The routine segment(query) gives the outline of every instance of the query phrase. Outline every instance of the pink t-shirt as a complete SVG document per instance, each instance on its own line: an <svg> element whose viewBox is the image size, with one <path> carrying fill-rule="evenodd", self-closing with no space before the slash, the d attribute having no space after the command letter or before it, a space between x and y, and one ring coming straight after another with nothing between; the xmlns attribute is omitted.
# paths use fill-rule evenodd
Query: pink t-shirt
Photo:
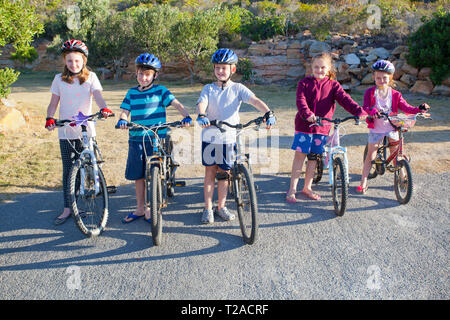
<svg viewBox="0 0 450 320"><path fill-rule="evenodd" d="M103 90L99 80L95 73L90 72L89 78L80 86L78 78L74 78L74 82L71 84L64 82L61 78L62 74L57 74L54 79L50 90L52 94L60 96L59 117L60 120L69 119L81 112L85 115L92 115L92 98L93 92L97 90L101 91ZM81 137L81 127L72 127L67 126L58 128L58 135L59 139L77 139ZM88 126L88 136L92 137L95 136L95 127L93 122L89 121Z"/></svg>
<svg viewBox="0 0 450 320"><path fill-rule="evenodd" d="M374 94L375 98L375 108L380 112L390 114L392 111L392 89L388 87L388 92L387 97L383 99L380 95L378 89L376 89ZM374 118L374 128L370 130L370 132L377 133L387 133L393 131L394 129L390 124L388 120L383 118Z"/></svg>

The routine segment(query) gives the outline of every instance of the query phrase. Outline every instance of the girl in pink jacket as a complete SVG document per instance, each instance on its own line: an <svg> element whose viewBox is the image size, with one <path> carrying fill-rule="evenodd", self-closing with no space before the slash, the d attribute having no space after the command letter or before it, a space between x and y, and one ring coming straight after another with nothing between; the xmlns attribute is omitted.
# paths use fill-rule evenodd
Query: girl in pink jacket
<svg viewBox="0 0 450 320"><path fill-rule="evenodd" d="M377 117L380 112L391 114L398 114L398 109L409 114L416 114L427 110L431 107L425 103L416 108L407 103L399 92L391 88L393 81L393 75L395 71L395 67L390 61L384 60L380 60L371 65L374 72L373 76L376 86L367 89L364 95L363 109L371 116L366 119L370 131L368 137L368 152L365 160L360 184L357 188L357 193L363 194L367 192L367 178L379 144L386 135L391 143L399 139L398 132L392 127L387 119Z"/></svg>
<svg viewBox="0 0 450 320"><path fill-rule="evenodd" d="M305 180L302 193L309 198L315 200L319 200L320 196L312 191L312 182L316 165L317 155L323 153L325 145L331 126L316 126L310 127L310 125L316 121L316 116L332 118L336 107L335 103L336 101L346 110L353 115L361 117L367 115L364 111L343 89L339 82L335 80L335 73L331 55L328 53L320 53L313 58L312 63L312 70L313 74L302 79L298 84L296 102L298 110L295 119L295 134L293 143L291 149L296 150L292 166L292 171L290 183L290 187L286 195L286 201L290 203L297 203L296 194L297 186L305 158L307 157L308 161L305 174Z"/></svg>

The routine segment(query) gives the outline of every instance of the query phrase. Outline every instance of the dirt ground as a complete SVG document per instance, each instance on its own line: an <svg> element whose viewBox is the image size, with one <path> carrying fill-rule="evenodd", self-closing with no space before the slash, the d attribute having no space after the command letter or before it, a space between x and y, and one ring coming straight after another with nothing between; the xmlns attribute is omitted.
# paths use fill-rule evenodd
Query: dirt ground
<svg viewBox="0 0 450 320"><path fill-rule="evenodd" d="M0 135L0 201L12 199L16 193L32 192L38 190L50 190L61 187L61 165L57 132L48 132L44 127L47 106L50 100L49 90L52 77L41 81L34 76L33 81L20 82L14 87L9 98L15 101L28 120L27 127L22 130ZM290 173L294 152L290 148L294 132L295 102L295 87L288 88L255 86L250 88L275 111L277 118L277 126L269 132L263 128L259 131L249 130L245 139L254 162L254 170L256 174ZM417 105L425 100L432 106L431 113L434 120L419 120L414 128L405 135L407 153L412 156L412 166L415 173L438 173L450 170L450 150L449 99L442 97L425 97L404 95L409 103ZM103 168L108 185L121 185L131 183L124 178L128 146L127 141L127 131L114 129L120 110L119 106L128 88L134 86L134 82L122 83L107 82L103 84L104 88L103 96L112 110L116 113L116 118L97 123L97 141L106 161ZM201 129L197 124L190 128L173 130L173 136L177 143L175 149L177 160L182 164L177 172L177 177L202 177L204 169L201 164L200 151L201 146L199 138ZM368 129L365 124L358 126L349 123L341 132L341 144L348 147L349 172L359 174L362 169L362 155L366 141ZM202 88L201 84L193 86L164 83L184 105L195 119L195 103ZM259 115L256 109L244 104L241 110L242 123ZM168 121L178 120L182 118L174 108L168 108ZM347 116L345 110L338 106L335 116ZM362 103L362 93L351 94L357 102Z"/></svg>

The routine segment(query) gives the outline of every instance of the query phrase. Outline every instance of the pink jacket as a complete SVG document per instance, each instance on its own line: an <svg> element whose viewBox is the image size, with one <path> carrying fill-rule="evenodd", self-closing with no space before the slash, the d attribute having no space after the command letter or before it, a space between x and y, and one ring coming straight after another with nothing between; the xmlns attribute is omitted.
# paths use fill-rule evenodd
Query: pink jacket
<svg viewBox="0 0 450 320"><path fill-rule="evenodd" d="M414 107L408 104L399 91L392 89L392 114L398 114L399 109L404 112L408 114L414 114L422 112L418 107ZM363 103L363 108L368 115L373 115L373 108L376 102L375 99L375 94L376 86L373 86L365 91ZM368 123L368 128L373 129L373 119L366 118L366 122Z"/></svg>
<svg viewBox="0 0 450 320"><path fill-rule="evenodd" d="M319 81L314 76L308 76L298 82L296 101L298 111L295 118L295 130L305 133L315 133L324 135L328 135L331 128L330 125L309 127L310 123L306 119L313 115L323 117L332 118L334 114L336 101L346 110L350 113L356 116L361 116L367 114L344 90L338 81L331 80L327 77Z"/></svg>

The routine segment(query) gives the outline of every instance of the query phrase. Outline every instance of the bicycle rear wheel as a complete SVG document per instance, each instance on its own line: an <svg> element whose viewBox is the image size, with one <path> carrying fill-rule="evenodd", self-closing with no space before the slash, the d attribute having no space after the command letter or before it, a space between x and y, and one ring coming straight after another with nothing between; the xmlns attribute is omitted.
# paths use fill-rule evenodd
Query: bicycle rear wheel
<svg viewBox="0 0 450 320"><path fill-rule="evenodd" d="M162 182L160 174L160 169L157 165L150 168L150 182L148 190L147 188L148 197L150 200L151 224L152 237L153 243L157 246L161 244L162 238Z"/></svg>
<svg viewBox="0 0 450 320"><path fill-rule="evenodd" d="M257 217L258 211L255 187L253 177L249 170L245 165L240 164L234 168L233 179L233 184L235 199L240 226L244 242L247 244L253 244L257 238L258 228Z"/></svg>
<svg viewBox="0 0 450 320"><path fill-rule="evenodd" d="M95 186L95 179L93 167L90 162L79 158L74 164L70 172L69 179L73 216L77 225L81 232L87 236L98 236L105 229L109 215L108 208L108 193L104 176L100 168L98 168L99 193L96 193Z"/></svg>
<svg viewBox="0 0 450 320"><path fill-rule="evenodd" d="M319 155L317 160L315 161L317 162L313 179L313 183L316 184L320 182L321 180L322 179L324 166L323 159L322 155Z"/></svg>
<svg viewBox="0 0 450 320"><path fill-rule="evenodd" d="M401 204L405 204L409 202L412 196L413 188L413 184L412 171L409 162L404 159L399 160L395 169L394 178L394 188L397 200Z"/></svg>
<svg viewBox="0 0 450 320"><path fill-rule="evenodd" d="M345 213L347 201L348 193L348 184L345 178L346 176L346 169L343 163L341 158L337 157L333 159L333 176L332 195L334 208L336 215L341 216Z"/></svg>

